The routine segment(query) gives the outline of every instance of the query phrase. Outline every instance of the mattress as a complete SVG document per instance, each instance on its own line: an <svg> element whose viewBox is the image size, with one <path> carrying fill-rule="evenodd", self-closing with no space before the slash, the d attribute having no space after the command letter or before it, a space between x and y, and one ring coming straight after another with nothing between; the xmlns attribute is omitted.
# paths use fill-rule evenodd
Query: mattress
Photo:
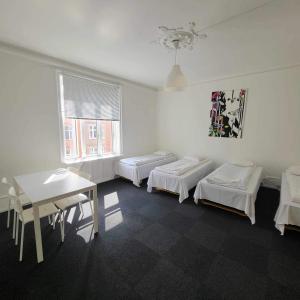
<svg viewBox="0 0 300 300"><path fill-rule="evenodd" d="M223 205L237 209L243 211L250 219L252 224L256 223L255 222L255 204L257 193L261 183L262 179L262 168L255 166L251 176L248 181L247 188L243 190L210 183L207 180L207 178L202 179L197 185L194 195L194 200L197 205L199 199L204 199ZM214 171L210 176L214 173L217 173L222 166Z"/></svg>
<svg viewBox="0 0 300 300"><path fill-rule="evenodd" d="M172 175L179 176L184 174L191 170L199 165L200 162L198 161L193 160L189 159L181 159L168 164L167 164L157 167L156 168L157 171L165 173Z"/></svg>
<svg viewBox="0 0 300 300"><path fill-rule="evenodd" d="M287 174L285 171L282 175L281 187L280 198L280 202L274 219L275 223L275 226L281 233L283 236L285 229L285 225L293 225L300 226L300 203L295 202L292 197L291 194L290 188L287 179Z"/></svg>
<svg viewBox="0 0 300 300"><path fill-rule="evenodd" d="M244 190L246 190L248 185L249 180L255 168L254 166L240 166L230 163L225 163L219 168L209 176L207 178L207 182L228 187L233 188Z"/></svg>
<svg viewBox="0 0 300 300"><path fill-rule="evenodd" d="M120 160L120 163L126 164L134 166L139 166L147 164L158 161L164 160L169 157L174 157L174 155L173 154L163 155L158 155L154 153L155 154L151 154L140 156L125 158Z"/></svg>
<svg viewBox="0 0 300 300"><path fill-rule="evenodd" d="M154 161L138 166L127 164L120 161L116 163L115 168L115 174L128 179L132 181L135 186L139 187L140 185L140 181L144 179L149 177L150 172L156 167L165 164L172 162L176 160L176 156L174 155L169 155L164 157L164 159L161 159L157 161Z"/></svg>
<svg viewBox="0 0 300 300"><path fill-rule="evenodd" d="M200 162L199 165L184 174L178 176L169 174L162 172L155 169L151 172L148 181L148 186L147 191L151 193L153 188L157 188L169 191L175 193L179 194L179 202L181 203L190 196L189 195L188 191L194 187L195 187L198 181L213 171L214 165L212 161L206 160L207 161Z"/></svg>
<svg viewBox="0 0 300 300"><path fill-rule="evenodd" d="M295 175L288 172L285 173L285 174L287 181L291 198L292 198L292 201L300 203L300 176Z"/></svg>

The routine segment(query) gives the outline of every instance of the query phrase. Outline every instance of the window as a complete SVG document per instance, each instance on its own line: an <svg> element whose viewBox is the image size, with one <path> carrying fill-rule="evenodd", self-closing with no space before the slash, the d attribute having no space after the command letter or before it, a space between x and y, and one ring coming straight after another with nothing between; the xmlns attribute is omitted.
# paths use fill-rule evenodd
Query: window
<svg viewBox="0 0 300 300"><path fill-rule="evenodd" d="M60 74L59 79L61 114L63 125L63 129L62 152L64 161L84 160L90 157L102 157L120 154L120 87L116 85L107 84L88 79L81 78L71 75Z"/></svg>
<svg viewBox="0 0 300 300"><path fill-rule="evenodd" d="M64 139L67 140L71 140L72 138L72 127L70 125L66 124L65 123L64 130Z"/></svg>
<svg viewBox="0 0 300 300"><path fill-rule="evenodd" d="M75 120L71 119L65 119L64 122L64 146L63 144L64 150L64 154L65 158L70 159L72 159L76 157L76 139L75 124Z"/></svg>
<svg viewBox="0 0 300 300"><path fill-rule="evenodd" d="M89 139L96 139L97 137L97 126L95 125L89 125Z"/></svg>

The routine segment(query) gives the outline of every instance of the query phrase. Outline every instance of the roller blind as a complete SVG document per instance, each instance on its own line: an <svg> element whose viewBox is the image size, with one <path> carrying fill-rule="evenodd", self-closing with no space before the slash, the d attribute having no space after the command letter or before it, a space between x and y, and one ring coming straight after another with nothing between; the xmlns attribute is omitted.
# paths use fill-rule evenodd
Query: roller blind
<svg viewBox="0 0 300 300"><path fill-rule="evenodd" d="M119 85L108 84L70 75L60 74L60 82L62 101L62 110L66 118L88 119L105 120L120 120L120 97L121 89Z"/></svg>

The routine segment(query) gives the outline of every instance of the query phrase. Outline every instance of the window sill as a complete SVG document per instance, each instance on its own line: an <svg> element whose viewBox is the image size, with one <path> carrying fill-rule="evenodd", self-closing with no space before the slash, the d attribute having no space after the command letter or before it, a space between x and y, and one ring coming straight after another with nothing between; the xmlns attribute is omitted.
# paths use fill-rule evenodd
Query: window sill
<svg viewBox="0 0 300 300"><path fill-rule="evenodd" d="M115 155L100 156L90 157L81 159L67 160L62 160L63 163L68 165L70 164L74 164L86 162L101 160L105 160L119 158L123 156L123 154L113 154Z"/></svg>

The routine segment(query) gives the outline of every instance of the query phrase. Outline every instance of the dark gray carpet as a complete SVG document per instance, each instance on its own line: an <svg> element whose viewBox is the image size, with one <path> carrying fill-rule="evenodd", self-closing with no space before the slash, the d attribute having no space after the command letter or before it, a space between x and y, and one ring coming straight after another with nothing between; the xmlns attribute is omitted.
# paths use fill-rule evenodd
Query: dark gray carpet
<svg viewBox="0 0 300 300"><path fill-rule="evenodd" d="M256 205L257 223L252 227L248 219L213 208L193 205L192 196L180 205L175 196L163 192L147 193L145 181L142 188L138 189L125 180L119 179L98 185L99 195L100 235L96 238L91 237L91 221L89 206L85 204L85 216L81 219L78 207L70 209L66 226L66 238L64 244L60 243L59 225L54 232L44 219L42 223L42 231L45 261L41 264L36 264L34 236L32 223L26 228L24 250L24 262L18 263L18 247L14 246L10 230L6 230L6 214L0 214L0 299L173 299L300 299L300 232L287 232L283 238L274 227L273 218L278 204L279 192L264 188L260 189Z"/></svg>

